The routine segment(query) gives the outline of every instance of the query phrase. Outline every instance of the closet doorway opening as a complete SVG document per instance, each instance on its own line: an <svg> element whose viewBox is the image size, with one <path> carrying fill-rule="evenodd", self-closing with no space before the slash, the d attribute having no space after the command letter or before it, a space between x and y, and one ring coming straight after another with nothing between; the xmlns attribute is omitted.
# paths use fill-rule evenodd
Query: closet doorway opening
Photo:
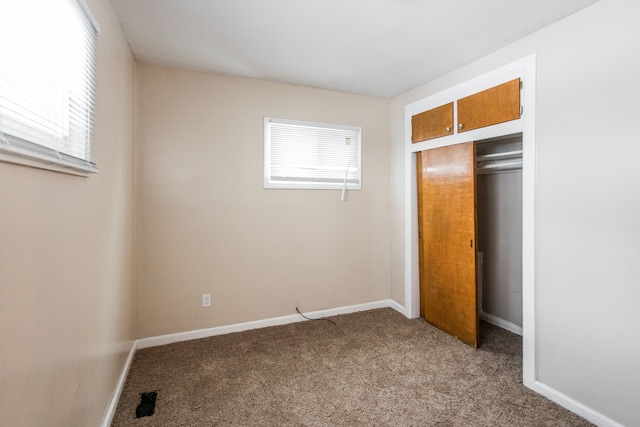
<svg viewBox="0 0 640 427"><path fill-rule="evenodd" d="M478 315L483 320L522 336L522 317L523 306L522 283L522 237L523 233L522 208L522 133L513 135L476 142L476 171L478 254L477 271Z"/></svg>
<svg viewBox="0 0 640 427"><path fill-rule="evenodd" d="M522 336L522 133L474 142L468 142L430 149L417 153L416 164L418 206L420 305L420 314L426 321L471 346L478 347L481 339L480 318Z"/></svg>

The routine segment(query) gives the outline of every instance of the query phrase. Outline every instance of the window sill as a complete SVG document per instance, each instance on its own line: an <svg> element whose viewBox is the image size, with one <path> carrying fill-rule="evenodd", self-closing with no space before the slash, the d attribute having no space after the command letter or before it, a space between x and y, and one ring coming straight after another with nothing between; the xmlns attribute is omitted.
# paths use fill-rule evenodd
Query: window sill
<svg viewBox="0 0 640 427"><path fill-rule="evenodd" d="M264 189L281 189L304 190L341 190L344 188L348 191L357 191L361 190L361 185L347 184L346 187L342 184L314 183L272 183L266 182L262 184Z"/></svg>
<svg viewBox="0 0 640 427"><path fill-rule="evenodd" d="M53 152L53 151L48 152L44 150L40 151L35 151L27 148L2 141L0 144L0 162L16 164L62 173L86 177L93 173L98 173L98 168L94 163L83 161L79 159Z"/></svg>

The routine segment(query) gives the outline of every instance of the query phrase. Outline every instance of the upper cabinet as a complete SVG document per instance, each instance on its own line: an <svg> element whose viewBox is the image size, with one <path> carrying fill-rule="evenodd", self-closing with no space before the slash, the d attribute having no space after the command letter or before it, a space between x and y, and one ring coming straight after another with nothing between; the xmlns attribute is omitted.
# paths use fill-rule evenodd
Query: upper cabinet
<svg viewBox="0 0 640 427"><path fill-rule="evenodd" d="M518 119L521 115L520 102L520 79L518 78L456 101L457 115L457 132L459 133ZM453 134L454 122L454 102L412 116L412 143Z"/></svg>
<svg viewBox="0 0 640 427"><path fill-rule="evenodd" d="M520 80L519 78L500 85L461 99L457 101L458 115L458 131L463 132L520 118Z"/></svg>
<svg viewBox="0 0 640 427"><path fill-rule="evenodd" d="M413 116L412 119L412 141L413 143L452 134L454 125L453 111L454 106L453 102Z"/></svg>

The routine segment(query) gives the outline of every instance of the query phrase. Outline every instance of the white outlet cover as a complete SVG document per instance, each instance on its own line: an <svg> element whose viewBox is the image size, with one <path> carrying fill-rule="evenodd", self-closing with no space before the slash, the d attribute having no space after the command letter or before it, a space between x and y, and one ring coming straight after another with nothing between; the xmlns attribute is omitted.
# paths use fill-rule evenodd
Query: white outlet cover
<svg viewBox="0 0 640 427"><path fill-rule="evenodd" d="M205 307L210 307L211 305L211 295L210 293L208 294L203 294L202 297L202 306Z"/></svg>

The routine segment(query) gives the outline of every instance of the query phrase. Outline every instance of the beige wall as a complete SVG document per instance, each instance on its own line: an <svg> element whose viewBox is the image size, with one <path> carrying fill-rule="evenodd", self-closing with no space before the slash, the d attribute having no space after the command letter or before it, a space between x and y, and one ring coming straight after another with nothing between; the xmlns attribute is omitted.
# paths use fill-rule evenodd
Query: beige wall
<svg viewBox="0 0 640 427"><path fill-rule="evenodd" d="M88 4L101 27L98 44L94 158L100 169L100 174L85 178L4 163L0 163L0 426L96 426L100 424L135 336L135 301L133 251L134 182L133 177L134 61L108 0L88 0Z"/></svg>
<svg viewBox="0 0 640 427"><path fill-rule="evenodd" d="M138 149L139 332L145 337L295 314L296 305L304 312L386 299L390 296L389 227L389 100L295 86L139 64ZM341 202L339 190L263 190L263 120L264 116L361 126L363 130L363 190L348 192L346 202ZM212 293L213 307L201 308L202 293Z"/></svg>
<svg viewBox="0 0 640 427"><path fill-rule="evenodd" d="M392 295L397 301L404 302L403 250L403 194L404 106L412 102L534 53L537 57L536 160L536 200L535 205L537 349L538 378L540 382L623 425L639 426L640 371L638 367L640 310L636 307L640 297L640 277L637 266L640 250L637 239L640 234L640 143L640 105L637 101L640 85L637 72L640 67L640 25L640 3L635 0L602 0L593 5L479 60L392 100L391 109L392 125L391 172L393 264Z"/></svg>

